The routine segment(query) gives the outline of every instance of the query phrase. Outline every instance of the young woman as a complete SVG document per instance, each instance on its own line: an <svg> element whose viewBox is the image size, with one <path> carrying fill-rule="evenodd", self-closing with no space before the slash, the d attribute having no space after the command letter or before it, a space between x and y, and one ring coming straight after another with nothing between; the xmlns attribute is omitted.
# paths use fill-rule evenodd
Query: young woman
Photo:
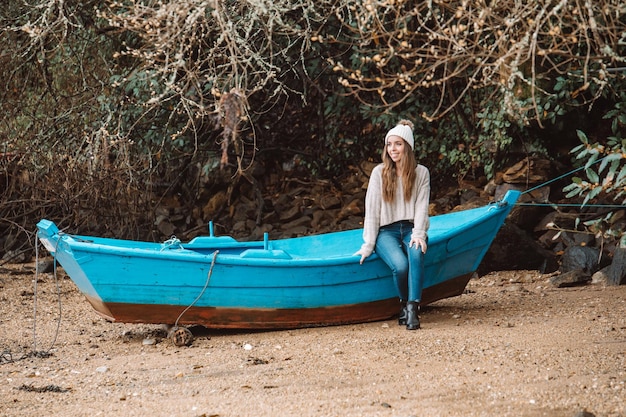
<svg viewBox="0 0 626 417"><path fill-rule="evenodd" d="M371 174L365 200L364 243L356 254L361 256L360 264L374 251L390 267L398 292L401 304L399 323L409 330L420 329L418 309L421 300L424 271L423 261L427 248L429 222L428 211L430 192L430 176L427 168L416 163L413 151L414 146L413 125L410 120L402 120L385 136L385 147L382 158L383 163L375 167Z"/></svg>

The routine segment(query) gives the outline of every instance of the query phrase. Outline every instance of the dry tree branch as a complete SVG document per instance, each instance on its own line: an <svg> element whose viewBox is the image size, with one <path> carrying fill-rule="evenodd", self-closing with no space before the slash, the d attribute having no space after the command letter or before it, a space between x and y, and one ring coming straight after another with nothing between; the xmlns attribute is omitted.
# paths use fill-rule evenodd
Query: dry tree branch
<svg viewBox="0 0 626 417"><path fill-rule="evenodd" d="M153 74L156 82L155 88L145 105L150 108L157 108L168 102L174 103L174 109L182 109L189 121L172 139L177 139L189 130L193 131L197 141L198 126L209 124L217 128L228 127L229 131L222 135L222 167L226 164L227 149L232 145L238 156L237 168L244 169L240 161L245 149L241 133L243 127L254 125L248 105L250 97L260 92L275 101L295 93L304 99L305 92L296 90L284 80L284 74L296 70L290 62L300 62L303 69L314 27L325 20L318 13L314 2L307 0L280 0L269 2L262 0L250 0L238 2L225 2L213 0L172 0L168 1L152 1L110 2L108 9L100 9L99 15L111 25L136 36L140 40L120 53L118 57L128 57L138 61L140 70ZM238 112L242 126L235 128L233 122L223 118L231 112L221 107L236 95L243 106ZM254 147L249 152L254 158Z"/></svg>
<svg viewBox="0 0 626 417"><path fill-rule="evenodd" d="M499 89L509 114L522 120L534 118L541 124L540 97L548 93L541 85L550 74L582 73L582 83L585 89L598 78L589 75L625 63L620 53L619 40L626 31L626 7L618 0L590 1L543 0L536 2L509 0L494 2L478 0L460 0L454 1L432 0L415 4L386 0L367 0L362 8L351 8L352 2L342 3L342 7L351 11L336 15L350 17L342 20L355 44L362 45L360 55L332 58L330 62L341 76L340 83L362 102L375 107L390 108L401 103L416 90L438 89L440 97L444 97L448 83L467 83L470 89L485 88ZM432 113L423 116L430 120L441 118L459 102L458 96L453 102L440 103ZM517 85L527 85L529 93L526 97L517 91ZM530 98L533 111L520 104ZM385 98L392 93L394 102Z"/></svg>

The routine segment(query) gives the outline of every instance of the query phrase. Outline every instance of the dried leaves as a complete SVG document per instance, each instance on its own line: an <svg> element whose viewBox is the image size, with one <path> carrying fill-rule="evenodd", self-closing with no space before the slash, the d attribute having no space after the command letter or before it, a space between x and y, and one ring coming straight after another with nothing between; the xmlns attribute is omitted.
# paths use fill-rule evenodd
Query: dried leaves
<svg viewBox="0 0 626 417"><path fill-rule="evenodd" d="M538 80L549 74L565 74L580 80L582 86L592 82L603 87L610 68L624 63L620 43L626 28L624 4L616 0L590 1L553 1L525 2L514 0L493 2L481 0L443 1L418 2L413 8L398 1L368 1L363 8L344 7L337 15L345 26L351 28L354 41L361 41L360 64L349 63L346 59L330 59L336 70L343 75L342 84L367 103L393 106L403 101L418 89L432 89L445 98L447 85L455 81L467 83L460 96L475 88L492 87L503 91L510 115L524 116L524 111L515 103L521 93L531 96L542 93ZM424 115L427 119L440 118L454 107L456 100ZM390 90L402 93L389 95Z"/></svg>

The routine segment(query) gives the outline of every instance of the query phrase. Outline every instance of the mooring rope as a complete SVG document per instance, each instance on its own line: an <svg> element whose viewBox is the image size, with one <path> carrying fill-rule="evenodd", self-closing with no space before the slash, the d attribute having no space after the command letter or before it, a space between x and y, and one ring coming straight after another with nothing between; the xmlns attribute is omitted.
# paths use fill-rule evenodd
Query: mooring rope
<svg viewBox="0 0 626 417"><path fill-rule="evenodd" d="M35 231L35 274L33 288L33 327L32 332L33 340L32 351L27 353L22 354L19 358L13 358L13 354L8 350L3 351L0 355L0 364L17 362L33 356L43 358L49 357L59 335L62 318L62 305L61 294L57 270L56 254L59 242L57 240L57 248L55 248L54 263L54 276L57 292L59 311L56 328L53 340L50 346L47 350L38 351L37 348L38 292L39 268L39 244L38 233Z"/></svg>
<svg viewBox="0 0 626 417"><path fill-rule="evenodd" d="M178 323L182 316L200 299L206 290L208 286L213 270L215 264L216 258L220 250L216 250L213 255L213 257L210 269L207 275L207 278L203 288L198 296L194 299L192 303L183 310L175 321L174 328L178 327Z"/></svg>
<svg viewBox="0 0 626 417"><path fill-rule="evenodd" d="M514 205L523 206L535 206L556 207L599 208L625 208L625 204L591 204L559 203L552 203L548 202L536 203L526 203L517 201ZM522 192L521 194L526 194L546 186L552 183L562 179L584 169L586 169L606 159L610 155L608 155L589 164L572 170L553 179L544 182L529 189Z"/></svg>
<svg viewBox="0 0 626 417"><path fill-rule="evenodd" d="M181 240L176 237L177 236L172 236L172 237L164 242L160 251L164 251L164 250L172 248L176 246L179 249L185 249L182 245Z"/></svg>
<svg viewBox="0 0 626 417"><path fill-rule="evenodd" d="M5 363L13 363L27 358L33 356L44 358L50 356L50 353L57 341L60 331L60 327L62 319L62 305L61 294L58 276L57 263L57 254L60 238L56 241L53 259L53 274L57 290L59 313L57 321L57 325L53 340L50 346L47 350L37 351L38 292L39 268L39 242L38 233L35 231L35 269L33 301L33 344L32 351L23 355L19 358L15 359L10 351L6 350L0 353L0 364ZM211 266L204 285L201 291L191 304L184 309L177 318L174 327L178 326L178 322L189 309L198 302L205 292L209 284L219 250L216 250L213 254ZM178 239L174 238L167 242L167 248L181 244ZM59 231L59 236L63 233Z"/></svg>
<svg viewBox="0 0 626 417"><path fill-rule="evenodd" d="M53 274L57 291L59 311L57 322L57 326L52 343L48 349L41 352L37 351L37 336L36 332L37 318L37 285L39 277L39 246L38 233L35 231L35 248L36 258L34 286L34 303L33 326L33 355L38 356L45 357L49 355L57 340L60 330L60 326L62 318L62 304L60 288L57 270L57 265L56 256L60 239L56 241L54 254L53 257Z"/></svg>
<svg viewBox="0 0 626 417"><path fill-rule="evenodd" d="M583 166L570 171L555 178L547 181L531 188L521 193L524 194L529 193L535 190L543 187L564 178L573 174L581 170L589 168L589 167L598 163L607 158L609 156L606 156L600 159L599 159L588 165Z"/></svg>
<svg viewBox="0 0 626 417"><path fill-rule="evenodd" d="M520 202L515 205L524 206L535 206L556 207L583 207L583 204L567 203L528 203ZM626 208L626 205L614 204L584 204L584 208Z"/></svg>

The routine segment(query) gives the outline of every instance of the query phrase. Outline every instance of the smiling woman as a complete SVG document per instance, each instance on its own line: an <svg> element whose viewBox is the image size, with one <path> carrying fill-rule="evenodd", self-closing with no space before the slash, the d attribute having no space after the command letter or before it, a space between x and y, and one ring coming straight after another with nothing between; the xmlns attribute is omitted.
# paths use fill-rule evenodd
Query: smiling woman
<svg viewBox="0 0 626 417"><path fill-rule="evenodd" d="M382 158L384 163L374 168L366 195L363 244L357 254L361 256L361 263L375 250L377 254L391 269L400 302L399 325L406 325L408 330L420 329L420 322L417 314L422 295L424 276L424 258L427 248L429 221L428 210L430 191L430 176L427 168L417 164L414 155L413 123L408 120L402 120L385 135L385 147Z"/></svg>

